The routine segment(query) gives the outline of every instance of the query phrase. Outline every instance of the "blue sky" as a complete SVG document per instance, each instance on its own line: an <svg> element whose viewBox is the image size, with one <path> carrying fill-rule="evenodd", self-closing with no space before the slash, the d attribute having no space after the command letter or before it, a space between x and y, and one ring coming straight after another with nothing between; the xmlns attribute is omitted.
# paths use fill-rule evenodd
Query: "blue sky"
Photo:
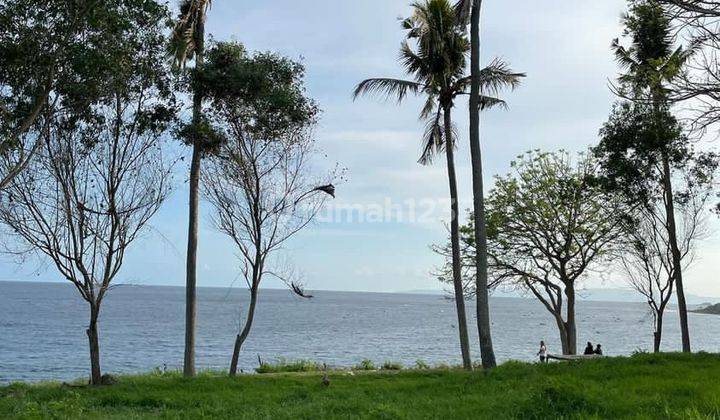
<svg viewBox="0 0 720 420"><path fill-rule="evenodd" d="M216 40L238 40L251 50L272 50L296 59L302 58L306 64L308 93L319 102L324 112L315 135L329 162L349 168L349 180L338 187L336 206L387 207L387 203L405 206L409 199L431 216L420 222L320 221L299 235L284 249L284 258L292 262L311 289L374 291L399 291L440 288L430 272L440 261L428 248L445 238L447 183L442 158L430 167L416 164L423 124L416 119L421 103L413 98L402 105L366 97L353 102L350 91L363 78L379 76L403 77L395 58L403 34L396 19L409 14L408 0L372 0L350 1L322 0L228 1L216 0L209 14L207 29ZM613 100L607 84L618 73L608 45L621 33L620 17L626 2L619 0L512 0L484 2L482 47L485 64L496 55L508 61L514 69L529 74L517 91L504 95L510 110L484 113L482 135L486 179L489 184L493 175L507 173L511 159L529 149L580 151L597 141L597 131L606 119ZM152 222L152 228L130 252L119 282L138 284L183 285L187 214L186 167L178 170L175 192ZM200 232L199 279L200 286L240 287L235 252L231 243L213 229L204 206ZM720 284L711 280L712 261L720 255L719 241L706 241L686 283L690 293L720 296ZM455 114L461 137L457 156L462 208L471 206L466 105L461 101ZM58 279L51 267L33 273L27 266L19 270L10 260L1 264L5 279ZM588 279L588 287L622 287L622 281ZM270 280L266 287L279 286Z"/></svg>

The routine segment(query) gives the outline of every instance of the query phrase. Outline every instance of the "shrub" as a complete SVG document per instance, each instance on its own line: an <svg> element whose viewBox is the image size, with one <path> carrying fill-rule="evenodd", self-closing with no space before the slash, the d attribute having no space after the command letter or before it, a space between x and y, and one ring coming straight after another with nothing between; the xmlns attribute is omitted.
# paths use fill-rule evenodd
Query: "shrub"
<svg viewBox="0 0 720 420"><path fill-rule="evenodd" d="M316 362L306 360L288 361L281 359L274 363L263 362L259 367L255 369L257 373L263 374L268 373L298 372L310 372L319 371L323 369L322 365L321 365Z"/></svg>
<svg viewBox="0 0 720 420"><path fill-rule="evenodd" d="M356 370L360 370L367 371L376 370L376 368L374 364L371 360L367 359L364 359L352 369Z"/></svg>

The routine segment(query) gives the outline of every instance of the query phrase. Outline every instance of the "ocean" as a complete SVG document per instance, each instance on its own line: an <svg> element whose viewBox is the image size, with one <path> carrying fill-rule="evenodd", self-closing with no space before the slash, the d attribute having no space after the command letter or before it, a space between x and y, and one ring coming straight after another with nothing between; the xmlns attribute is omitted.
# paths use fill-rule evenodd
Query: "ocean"
<svg viewBox="0 0 720 420"><path fill-rule="evenodd" d="M367 358L375 362L395 361L411 367L415 362L459 364L460 360L454 303L439 295L366 293L315 291L313 300L300 299L283 290L261 290L253 329L241 353L240 367L248 373L258 366L258 356L265 361L308 359L332 366L352 366ZM16 381L71 380L88 376L89 367L87 339L85 333L89 310L70 284L0 282L0 384ZM184 287L119 286L109 292L100 312L101 360L103 372L116 374L148 372L156 368L178 369L182 366L184 338ZM578 348L582 349L587 341L602 344L606 355L624 355L652 349L651 316L643 303L579 301L578 306ZM545 340L551 353L561 351L554 321L539 303L530 299L492 297L491 309L494 346L499 362L511 360L534 361L539 340ZM237 288L198 288L199 308L197 330L197 365L199 369L228 369L234 339L248 304L247 291ZM720 316L689 314L693 351L720 352ZM677 313L671 310L666 315L663 349L670 352L681 349ZM475 302L468 302L468 309L473 357L479 361L476 326L472 318Z"/></svg>

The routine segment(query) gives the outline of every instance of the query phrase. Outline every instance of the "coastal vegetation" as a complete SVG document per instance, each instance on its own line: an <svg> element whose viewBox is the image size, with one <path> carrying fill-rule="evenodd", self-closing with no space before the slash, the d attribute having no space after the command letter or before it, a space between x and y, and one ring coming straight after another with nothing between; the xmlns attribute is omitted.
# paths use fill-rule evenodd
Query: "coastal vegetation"
<svg viewBox="0 0 720 420"><path fill-rule="evenodd" d="M717 26L710 21L719 9L710 6L692 7L686 2L642 0L628 2L628 12L622 16L624 32L610 44L621 73L611 88L617 99L608 120L599 131L599 144L592 147L578 174L569 174L568 165L551 152L530 151L513 164L514 176L498 177L483 210L486 243L481 242L477 216L470 211L468 223L462 227L461 275L466 297L483 292L477 285L478 271L484 269L478 255L484 253L489 257L490 286L524 291L537 299L552 313L558 325L564 354L576 354L575 297L577 284L588 278L596 259L604 261L605 272L619 273L646 301L653 319L654 352L659 352L662 344L663 316L672 297L677 296L683 351L690 352L691 346L683 279L683 273L693 260L696 243L708 235L703 224L712 212L719 159L715 153L697 145L690 137L701 135L713 123L718 101L704 100L691 124L675 116L679 103L717 91L717 84L707 80L719 70ZM446 284L450 276L450 245L434 245L434 250L445 257L446 263L437 272L438 279ZM700 92L698 77L707 84L707 91ZM688 47L680 44L690 38Z"/></svg>
<svg viewBox="0 0 720 420"><path fill-rule="evenodd" d="M720 416L720 383L716 379L720 372L720 356L705 354L638 354L627 358L608 358L576 363L531 364L508 362L490 371L468 372L458 368L387 371L329 371L327 386L321 381L322 372L249 375L236 377L201 371L196 378L183 378L180 373L162 373L140 376L119 377L116 386L94 387L54 384L15 384L0 388L0 417L26 419L37 418L356 418L408 419L445 417L452 418L624 418L651 419L714 418Z"/></svg>
<svg viewBox="0 0 720 420"><path fill-rule="evenodd" d="M437 277L452 287L463 370L431 368L420 360L412 370L395 362L362 360L353 370L335 371L312 361L261 363L256 372L283 375L236 378L241 350L250 334L263 280L273 276L302 298L311 298L291 266L283 264L279 252L290 239L309 226L334 192L342 171L321 172L312 163L327 160L314 145L321 107L305 91L305 64L273 52L249 52L241 42L213 40L205 31L211 0L181 0L175 14L166 3L149 0L81 1L0 0L0 219L4 249L21 260L28 254L39 256L73 286L88 306L87 327L91 386L72 384L11 385L0 389L0 417L218 417L231 415L253 417L473 417L481 406L483 416L554 417L709 417L720 416L718 403L720 358L705 354L637 355L633 357L541 366L510 362L496 369L487 289L497 286L524 291L542 303L558 327L563 354L577 353L576 291L591 271L601 268L620 272L646 301L653 317L654 352L661 351L664 314L673 297L677 298L683 353L692 351L683 277L700 239L706 236L703 222L717 207L716 178L720 157L695 141L720 122L720 8L713 1L629 0L622 36L611 43L621 74L610 87L617 101L590 152L575 156L563 151L531 150L511 163L511 174L496 176L485 198L479 115L490 108L508 108L500 93L518 88L525 75L498 58L481 65L480 44L481 0L422 0L410 4L411 15L400 21L404 34L398 62L408 78L369 78L358 83L352 98L375 94L401 103L411 95L423 98L420 165L444 156L450 202L449 241L434 249L447 259ZM101 373L101 306L122 271L125 256L169 196L181 157L174 159L167 138L189 146L184 358L182 373L119 378L119 383ZM208 203L212 222L238 254L239 274L251 297L239 320L233 348L228 350L229 377L207 372L196 378L195 356L200 200ZM473 207L462 225L458 184L464 179L455 162L462 144L454 113L467 97ZM474 296L482 363L473 365L465 304ZM689 121L677 111L680 104L691 104Z"/></svg>
<svg viewBox="0 0 720 420"><path fill-rule="evenodd" d="M445 153L451 206L450 227L450 245L451 272L458 322L461 352L465 369L472 369L469 346L466 311L463 291L460 242L459 203L454 151L457 141L451 112L460 96L471 94L473 81L481 88L475 113L483 109L506 105L504 101L494 96L503 87L515 88L524 74L513 72L504 61L496 59L475 77L466 75L467 55L470 46L459 16L448 0L429 0L424 3L413 3L414 12L412 16L402 21L402 26L407 32L407 39L401 44L400 61L409 75L413 76L412 80L385 78L366 79L358 84L353 94L355 98L364 94L378 94L395 99L400 103L410 94L423 95L425 102L419 116L420 120L426 121L426 127L421 146L423 150L418 163L430 164L437 153ZM486 358L491 354L491 349L486 349ZM415 43L415 48L411 47L409 42ZM486 361L492 365L495 361Z"/></svg>

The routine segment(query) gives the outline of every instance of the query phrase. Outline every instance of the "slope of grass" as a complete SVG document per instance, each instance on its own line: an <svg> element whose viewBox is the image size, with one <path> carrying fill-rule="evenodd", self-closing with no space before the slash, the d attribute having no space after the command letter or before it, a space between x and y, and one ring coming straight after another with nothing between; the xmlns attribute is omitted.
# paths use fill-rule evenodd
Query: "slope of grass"
<svg viewBox="0 0 720 420"><path fill-rule="evenodd" d="M656 355L642 354L628 358L611 358L581 362L538 365L507 363L489 373L452 370L416 370L348 373L344 372L330 373L330 386L322 386L321 372L245 376L229 378L214 374L205 374L193 379L185 379L176 374L122 377L117 385L95 388L84 387L78 388L52 384L27 385L17 384L0 388L0 418L187 418L317 419L340 418L404 419L437 418L455 419L466 418L639 418L720 418L720 356L707 354L688 355L674 354Z"/></svg>

